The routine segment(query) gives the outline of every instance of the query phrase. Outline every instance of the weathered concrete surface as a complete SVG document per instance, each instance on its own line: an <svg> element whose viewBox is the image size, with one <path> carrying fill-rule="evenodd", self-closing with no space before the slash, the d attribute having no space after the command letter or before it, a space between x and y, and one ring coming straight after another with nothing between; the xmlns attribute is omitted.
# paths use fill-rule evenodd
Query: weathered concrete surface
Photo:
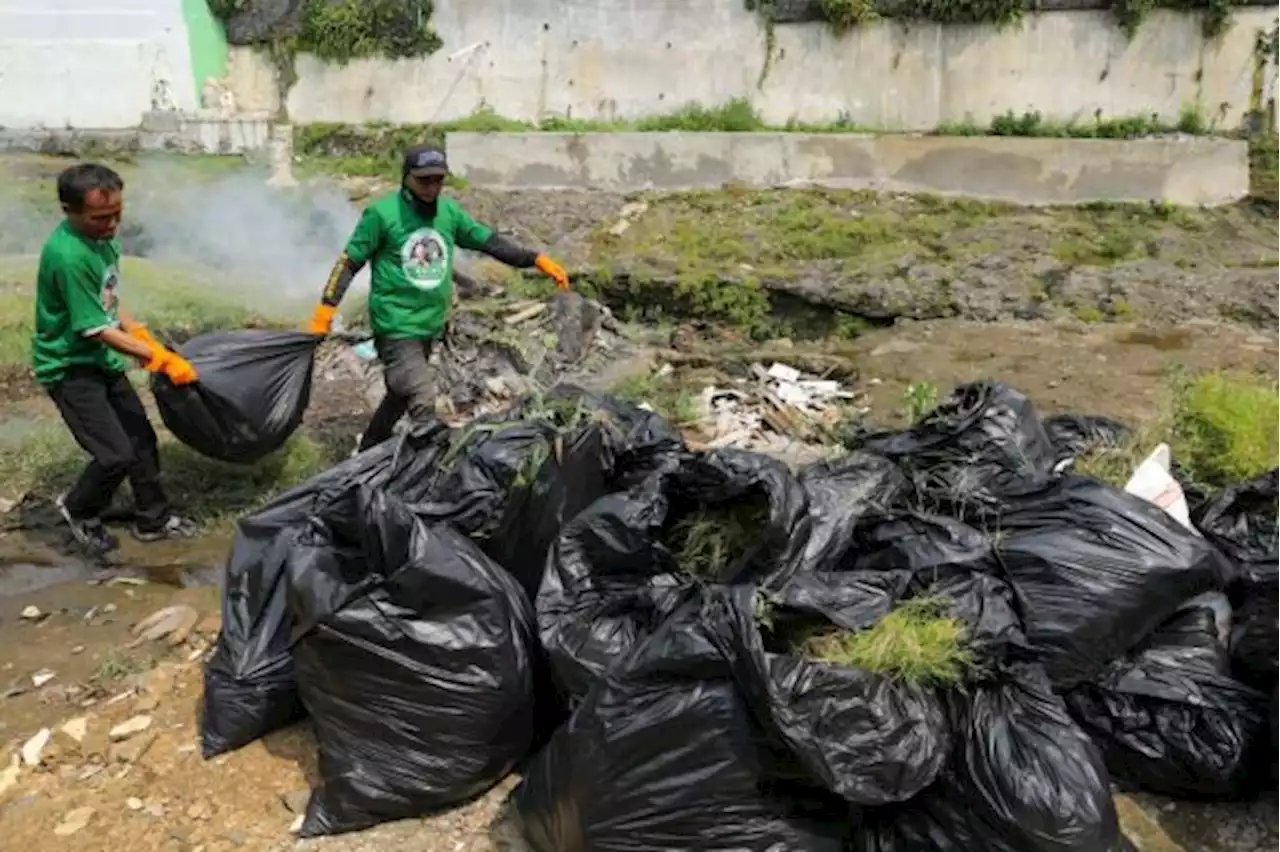
<svg viewBox="0 0 1280 852"><path fill-rule="evenodd" d="M296 64L299 81L289 92L287 108L296 123L381 121L419 123L457 119L485 105L503 115L531 121L553 116L581 118L632 118L669 112L690 101L712 106L748 97L768 122L831 121L843 115L855 125L880 130L930 130L945 121L987 121L1007 111L1035 110L1059 120L1153 113L1172 124L1185 107L1196 106L1221 127L1239 127L1251 102L1256 34L1276 25L1276 6L1233 7L1231 28L1217 40L1204 40L1199 15L1153 9L1130 41L1107 10L1027 14L1017 27L945 26L922 21L866 23L841 36L822 23L778 24L769 39L759 17L740 0L597 0L569 3L558 0L436 0L431 21L446 45L434 55L417 61L361 60L340 67L303 55ZM228 83L242 108L273 111L278 105L276 78L268 60L238 48L232 51ZM1268 63L1260 75L1263 102L1275 92L1275 68Z"/></svg>
<svg viewBox="0 0 1280 852"><path fill-rule="evenodd" d="M0 126L7 128L78 128L127 129L137 127L144 112L157 109L191 110L199 106L191 63L191 52L180 0L113 0L107 3L36 0L5 0L0 3Z"/></svg>
<svg viewBox="0 0 1280 852"><path fill-rule="evenodd" d="M147 113L139 127L116 129L86 129L52 128L10 129L0 127L0 150L58 153L81 151L89 144L106 150L127 151L166 151L182 153L235 155L258 151L268 147L273 125L266 118L242 116L228 119L192 116L175 113Z"/></svg>
<svg viewBox="0 0 1280 852"><path fill-rule="evenodd" d="M611 133L587 134L513 133L491 134L457 133L447 136L452 167L478 187L496 189L597 189L619 191L715 188L730 183L752 186L807 185L968 196L1029 204L1064 204L1097 201L1157 201L1188 205L1216 205L1240 199L1248 193L1247 146L1243 141L1200 137L1155 138L1132 141L987 137L879 136L843 134L751 133Z"/></svg>

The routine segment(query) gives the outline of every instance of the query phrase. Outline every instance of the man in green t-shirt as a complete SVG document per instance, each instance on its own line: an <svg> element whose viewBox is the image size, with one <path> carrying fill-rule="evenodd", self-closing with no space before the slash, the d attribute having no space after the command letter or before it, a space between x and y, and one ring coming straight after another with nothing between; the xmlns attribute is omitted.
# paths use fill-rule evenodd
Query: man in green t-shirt
<svg viewBox="0 0 1280 852"><path fill-rule="evenodd" d="M524 249L472 219L457 201L440 195L448 169L444 153L428 146L416 146L404 154L401 189L374 200L364 212L332 272L308 328L315 334L329 334L337 307L356 273L367 263L371 265L369 311L376 349L383 366L387 393L359 442L362 451L391 437L395 424L407 412L412 420L422 422L435 416L435 383L429 360L433 341L444 331L452 301L452 271L456 247L479 251L518 269L536 268L564 290L570 285L565 270L544 254Z"/></svg>
<svg viewBox="0 0 1280 852"><path fill-rule="evenodd" d="M32 361L36 380L47 390L77 442L92 458L72 488L56 502L77 541L94 556L103 555L119 545L100 520L125 477L130 480L136 510L132 533L144 542L191 535L192 525L172 512L159 479L157 440L144 408L125 373L131 358L149 371L166 374L176 385L196 381L196 372L187 361L157 343L144 326L134 320L120 304L120 248L116 236L122 213L123 181L115 171L97 164L81 164L64 170L57 180L57 192L65 217L44 242L37 273Z"/></svg>

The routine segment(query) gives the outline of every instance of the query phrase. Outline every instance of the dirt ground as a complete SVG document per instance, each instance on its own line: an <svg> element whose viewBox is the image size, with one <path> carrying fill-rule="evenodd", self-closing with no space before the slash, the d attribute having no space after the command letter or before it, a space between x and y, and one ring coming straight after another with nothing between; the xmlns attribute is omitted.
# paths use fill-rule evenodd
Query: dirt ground
<svg viewBox="0 0 1280 852"><path fill-rule="evenodd" d="M587 280L619 280L629 268L654 276L701 273L711 263L742 272L743 288L766 279L764 288L859 318L858 333L754 342L671 311L658 318L661 328L629 328L613 360L593 373L602 385L627 372L659 366L672 340L714 362L719 352L747 347L785 362L815 355L838 359L855 390L865 395L873 422L898 421L907 385L928 381L943 394L956 382L1000 378L1026 393L1044 413L1097 413L1135 424L1156 415L1169 371L1230 369L1277 379L1275 217L1243 209L1134 218L1104 211L1123 238L1106 240L1086 229L1086 215L1039 213L999 218L964 207L920 211L907 202L825 195L803 209L750 202L795 231L755 218L739 238L720 200L646 201L602 194L466 194L464 199L477 215L534 244L549 246ZM219 576L227 545L226 530L180 546L127 547L117 570L101 575L50 548L48 539L6 526L0 517L0 834L3 847L40 852L117 849L205 852L301 849L322 852L502 852L521 848L498 813L514 778L466 808L339 838L300 842L290 833L307 788L318 779L314 739L304 724L212 761L201 760L197 745L202 660L217 632ZM1250 852L1277 847L1276 801L1238 805L1196 805L1144 797L1120 798L1127 831L1143 852ZM340 453L352 445L369 412L368 385L334 361L321 364L306 426ZM0 453L32 434L62 428L50 403L29 384L0 376ZM794 274L779 275L776 237L803 232L815 214L846 221L806 251L843 250L834 261L800 257ZM131 628L151 613L168 606L190 606L195 621L182 641L135 642ZM13 766L9 761L44 727L54 732L37 766ZM148 717L147 728L113 745L107 732L138 715ZM83 717L81 741L59 729ZM704 309L734 311L718 294ZM700 230L680 239L692 216Z"/></svg>

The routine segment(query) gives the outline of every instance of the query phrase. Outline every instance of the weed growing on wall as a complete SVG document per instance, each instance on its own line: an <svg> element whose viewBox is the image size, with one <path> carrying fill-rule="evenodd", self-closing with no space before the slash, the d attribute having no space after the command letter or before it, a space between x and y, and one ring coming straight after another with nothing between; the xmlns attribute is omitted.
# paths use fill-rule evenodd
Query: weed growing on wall
<svg viewBox="0 0 1280 852"><path fill-rule="evenodd" d="M879 17L872 0L821 0L821 7L824 17L836 33L842 33Z"/></svg>
<svg viewBox="0 0 1280 852"><path fill-rule="evenodd" d="M439 49L443 42L428 23L432 9L431 0L307 0L297 48L326 60L343 63L355 58L382 57L397 59L429 55Z"/></svg>
<svg viewBox="0 0 1280 852"><path fill-rule="evenodd" d="M945 24L985 24L1004 26L1018 23L1026 12L1038 8L1034 0L815 0L806 7L816 11L838 35L880 18L929 21ZM1204 38L1218 38L1230 25L1232 8L1239 4L1238 0L1100 0L1098 8L1110 8L1120 26L1131 39L1152 9L1167 8L1201 14ZM778 8L787 0L746 0L747 9L756 11L771 28L776 21ZM766 66L771 59L771 55L766 57Z"/></svg>
<svg viewBox="0 0 1280 852"><path fill-rule="evenodd" d="M228 40L234 43L283 46L294 52L307 52L329 61L344 63L356 58L383 57L395 59L429 55L443 44L429 23L433 8L432 0L304 0L284 7L261 0L209 0L211 12L227 27Z"/></svg>
<svg viewBox="0 0 1280 852"><path fill-rule="evenodd" d="M354 59L380 57L399 59L430 55L442 46L442 41L429 23L433 8L432 0L304 0L289 4L272 3L267 0L209 0L210 10L224 25L229 43L257 46L268 55L277 73L277 86L282 106L296 79L294 60L298 53L309 53L327 61L344 64Z"/></svg>

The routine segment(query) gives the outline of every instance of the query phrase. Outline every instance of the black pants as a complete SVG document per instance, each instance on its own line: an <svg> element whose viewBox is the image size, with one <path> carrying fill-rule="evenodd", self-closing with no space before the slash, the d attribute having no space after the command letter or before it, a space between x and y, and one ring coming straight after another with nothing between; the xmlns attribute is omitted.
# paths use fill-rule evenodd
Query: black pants
<svg viewBox="0 0 1280 852"><path fill-rule="evenodd" d="M386 394L363 434L359 449L363 451L390 438L398 421L407 413L413 422L422 422L432 419L435 414L436 381L434 370L429 364L433 341L421 339L397 339L375 338L375 347L383 367Z"/></svg>
<svg viewBox="0 0 1280 852"><path fill-rule="evenodd" d="M157 439L141 401L126 375L89 367L75 367L58 383L49 388L49 392L77 443L91 456L91 460L65 498L65 507L73 519L82 520L98 518L109 506L116 491L125 478L129 479L134 497L137 524L144 529L160 528L167 520L171 511L159 479L159 463Z"/></svg>

